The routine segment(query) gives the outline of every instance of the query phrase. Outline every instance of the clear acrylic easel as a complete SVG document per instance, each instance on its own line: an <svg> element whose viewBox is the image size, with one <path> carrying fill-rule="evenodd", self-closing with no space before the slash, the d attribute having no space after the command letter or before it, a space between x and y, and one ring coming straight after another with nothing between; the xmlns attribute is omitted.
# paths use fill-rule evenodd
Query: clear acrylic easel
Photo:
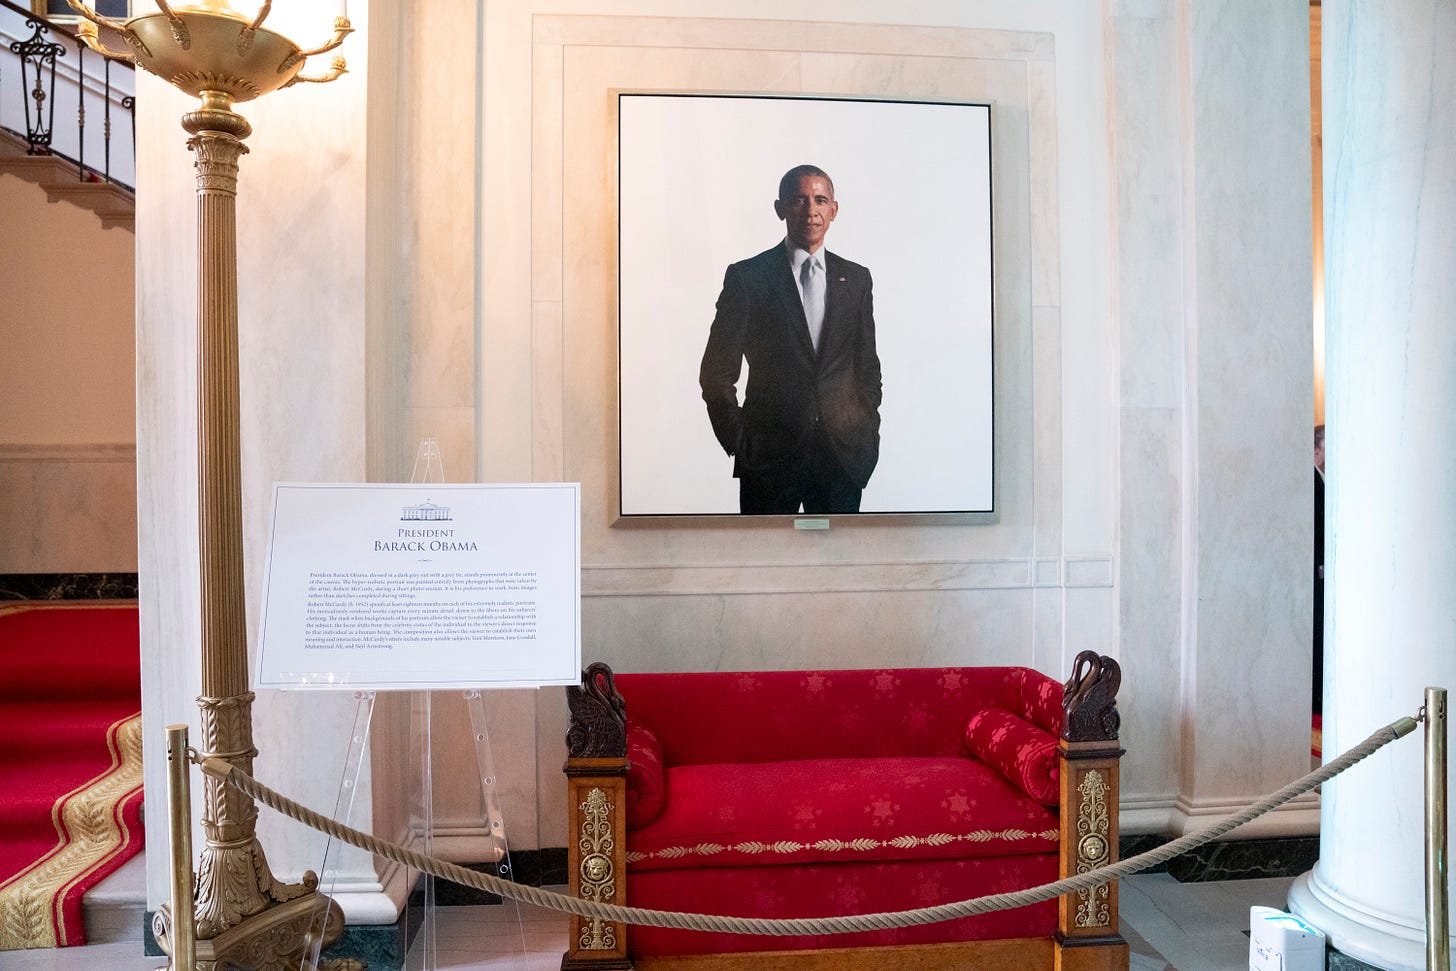
<svg viewBox="0 0 1456 971"><path fill-rule="evenodd" d="M435 691L409 692L409 732L407 777L410 787L409 844L429 857L434 855L434 835L432 723ZM513 875L483 697L478 689L462 689L459 693L469 714L481 799L483 860L495 875L510 881ZM407 898L402 918L407 948L403 966L408 971L436 971L439 957L435 877L410 870L406 873ZM377 699L375 691L355 692L355 714L343 763L333 818L346 824L350 823ZM412 483L445 482L438 440L428 436L419 442L411 478ZM495 927L514 938L514 948L524 963L525 957L524 929L517 902L503 899L503 919L477 925ZM343 845L330 838L326 844L320 880L322 892L332 895ZM300 971L310 971L318 965L325 915L321 908L310 931L310 943L300 963ZM499 943L492 949L497 956L512 946Z"/></svg>

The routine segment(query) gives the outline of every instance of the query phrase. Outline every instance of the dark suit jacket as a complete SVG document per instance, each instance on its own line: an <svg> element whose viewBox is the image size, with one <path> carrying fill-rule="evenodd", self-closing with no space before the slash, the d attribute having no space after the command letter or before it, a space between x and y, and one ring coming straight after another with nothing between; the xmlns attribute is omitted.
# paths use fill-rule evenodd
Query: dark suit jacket
<svg viewBox="0 0 1456 971"><path fill-rule="evenodd" d="M700 369L701 390L717 440L735 459L734 476L772 471L800 454L817 418L822 421L840 465L861 489L866 485L878 459L882 369L876 351L871 275L866 268L826 251L825 316L818 353L814 349L785 246L781 243L756 256L728 266ZM737 398L736 385L746 358L749 372L742 405Z"/></svg>

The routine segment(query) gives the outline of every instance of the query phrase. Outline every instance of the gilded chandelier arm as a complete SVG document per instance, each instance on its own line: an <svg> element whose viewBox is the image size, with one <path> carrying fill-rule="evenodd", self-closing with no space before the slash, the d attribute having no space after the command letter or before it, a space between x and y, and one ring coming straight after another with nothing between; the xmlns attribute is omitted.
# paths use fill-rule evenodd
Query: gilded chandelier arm
<svg viewBox="0 0 1456 971"><path fill-rule="evenodd" d="M262 24L271 10L272 0L266 0L261 5L255 18L246 29L251 32L255 32Z"/></svg>
<svg viewBox="0 0 1456 971"><path fill-rule="evenodd" d="M190 32L186 24L176 12L172 9L167 0L155 0L157 7L168 21L175 41L182 50L189 50L191 46Z"/></svg>
<svg viewBox="0 0 1456 971"><path fill-rule="evenodd" d="M134 63L134 57L130 52L114 51L106 47L100 38L99 27L105 27L115 30L130 42L129 31L121 21L114 21L99 14L95 10L79 0L67 0L70 7L83 19L78 25L78 34L83 42L94 51L110 58L128 63Z"/></svg>
<svg viewBox="0 0 1456 971"><path fill-rule="evenodd" d="M115 51L107 48L101 40L98 27L93 23L83 21L77 24L78 34L83 43L89 48L105 57L131 64L135 63L135 56L129 52ZM127 33L123 28L116 28L122 31L124 37Z"/></svg>
<svg viewBox="0 0 1456 971"><path fill-rule="evenodd" d="M298 83L326 83L335 80L347 71L345 58L337 56L332 59L330 69L326 74L319 76L311 76L297 75L288 82L285 87Z"/></svg>
<svg viewBox="0 0 1456 971"><path fill-rule="evenodd" d="M252 22L241 30L237 43L237 50L240 55L246 54L251 47L257 30L262 24L271 10L272 0L266 0L261 4L256 16Z"/></svg>
<svg viewBox="0 0 1456 971"><path fill-rule="evenodd" d="M306 57L328 52L340 46L348 35L353 32L350 20L346 17L336 17L334 23L334 35L332 39L318 48L301 51L299 56Z"/></svg>
<svg viewBox="0 0 1456 971"><path fill-rule="evenodd" d="M116 28L120 28L120 22L111 20L102 16L92 8L79 0L67 0L69 6L81 17L95 25Z"/></svg>

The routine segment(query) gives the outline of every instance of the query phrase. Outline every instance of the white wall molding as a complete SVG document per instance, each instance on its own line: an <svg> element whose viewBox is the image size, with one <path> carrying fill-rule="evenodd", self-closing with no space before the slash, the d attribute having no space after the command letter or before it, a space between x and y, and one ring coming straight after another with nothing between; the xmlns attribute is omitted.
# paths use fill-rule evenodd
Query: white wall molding
<svg viewBox="0 0 1456 971"><path fill-rule="evenodd" d="M1058 588L1064 585L1056 580L1065 570L1067 587L1112 588L1114 557L1105 555L1062 560L1057 558L994 558L953 561L871 561L826 564L738 563L728 566L701 564L646 565L599 565L582 567L583 597L748 595L870 592L950 591Z"/></svg>
<svg viewBox="0 0 1456 971"><path fill-rule="evenodd" d="M136 463L136 447L134 443L27 444L10 444L0 443L0 462L13 463Z"/></svg>
<svg viewBox="0 0 1456 971"><path fill-rule="evenodd" d="M1319 795L1309 792L1234 830L1227 838L1234 839L1249 839L1312 835L1319 833ZM1166 831L1176 836L1205 830L1244 810L1253 800L1233 801L1222 799L1190 800L1180 794L1172 807Z"/></svg>

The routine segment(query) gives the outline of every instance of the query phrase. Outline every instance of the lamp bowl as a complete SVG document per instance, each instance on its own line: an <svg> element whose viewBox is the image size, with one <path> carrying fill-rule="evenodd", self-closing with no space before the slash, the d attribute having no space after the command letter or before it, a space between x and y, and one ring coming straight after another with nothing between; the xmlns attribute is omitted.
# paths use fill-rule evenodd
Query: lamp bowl
<svg viewBox="0 0 1456 971"><path fill-rule="evenodd" d="M203 92L214 92L233 102L247 102L284 86L296 76L306 62L297 43L260 26L245 44L244 32L251 21L232 11L179 7L174 10L183 27L176 29L165 13L152 13L128 19L126 26L136 37L133 47L136 64L190 95L201 97Z"/></svg>

